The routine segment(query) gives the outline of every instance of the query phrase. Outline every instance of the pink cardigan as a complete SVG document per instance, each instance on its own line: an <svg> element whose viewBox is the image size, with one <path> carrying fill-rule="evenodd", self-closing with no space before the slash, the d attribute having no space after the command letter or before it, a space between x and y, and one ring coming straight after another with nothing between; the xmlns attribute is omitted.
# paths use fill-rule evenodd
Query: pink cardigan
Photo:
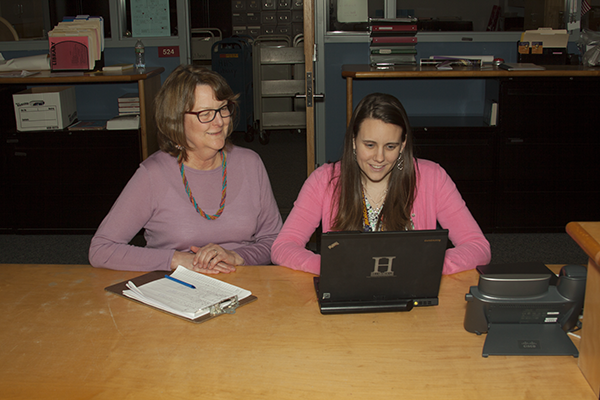
<svg viewBox="0 0 600 400"><path fill-rule="evenodd" d="M419 159L417 163L417 192L412 213L412 219L416 230L436 229L436 221L444 228L449 230L449 238L455 247L446 251L443 273L450 274L472 269L479 265L488 264L491 258L490 246L454 184L443 168L433 162ZM316 274L320 273L320 256L304 248L321 221L323 232L331 231L332 217L333 185L330 183L332 175L339 176L339 163L323 165L313 172L306 181L301 190L292 210L272 247L272 263Z"/></svg>

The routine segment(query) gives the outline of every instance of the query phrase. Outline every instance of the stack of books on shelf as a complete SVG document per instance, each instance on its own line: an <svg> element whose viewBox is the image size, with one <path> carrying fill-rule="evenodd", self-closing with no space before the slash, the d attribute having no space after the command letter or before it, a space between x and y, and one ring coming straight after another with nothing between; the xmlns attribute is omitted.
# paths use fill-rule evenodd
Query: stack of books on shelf
<svg viewBox="0 0 600 400"><path fill-rule="evenodd" d="M138 93L128 93L123 95L118 98L119 115L131 115L140 114L140 108L139 97Z"/></svg>
<svg viewBox="0 0 600 400"><path fill-rule="evenodd" d="M416 65L417 25L417 18L407 17L409 18L381 19L370 18L369 22L370 32L370 62L372 66L377 67L399 65Z"/></svg>

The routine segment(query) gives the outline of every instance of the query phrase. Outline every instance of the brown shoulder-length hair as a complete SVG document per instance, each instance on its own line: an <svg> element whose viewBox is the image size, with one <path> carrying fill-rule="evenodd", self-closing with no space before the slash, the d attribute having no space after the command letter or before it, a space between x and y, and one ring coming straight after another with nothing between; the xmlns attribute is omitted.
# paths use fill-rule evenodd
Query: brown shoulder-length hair
<svg viewBox="0 0 600 400"><path fill-rule="evenodd" d="M349 231L363 230L363 204L361 180L361 171L356 160L353 150L353 143L363 122L367 119L372 118L387 123L396 125L402 128L402 134L401 141L405 143L404 148L400 156L403 160L403 167L400 171L395 164L390 173L387 196L378 222L383 230L389 231L411 229L411 212L415 196L416 184L416 173L413 158L413 143L412 132L406 111L400 101L392 95L380 93L371 93L361 100L354 111L345 135L344 148L340 163L340 174L339 179L331 181L334 185L334 195L337 199L338 208L332 223L332 230Z"/></svg>
<svg viewBox="0 0 600 400"><path fill-rule="evenodd" d="M199 66L189 65L180 65L167 77L155 99L155 118L158 132L157 137L160 149L175 157L182 156L182 160L186 161L188 156L187 151L189 150L184 129L185 112L192 111L195 104L195 91L198 85L208 85L213 89L216 99L220 101L227 101L234 105L234 111L229 128L228 136L232 133L239 114L237 100L239 95L234 93L224 78L218 73Z"/></svg>

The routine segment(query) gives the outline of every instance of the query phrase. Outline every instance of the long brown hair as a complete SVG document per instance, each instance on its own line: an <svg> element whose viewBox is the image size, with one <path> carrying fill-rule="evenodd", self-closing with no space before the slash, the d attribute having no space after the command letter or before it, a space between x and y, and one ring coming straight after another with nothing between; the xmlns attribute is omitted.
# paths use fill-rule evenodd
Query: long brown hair
<svg viewBox="0 0 600 400"><path fill-rule="evenodd" d="M361 180L361 172L353 152L353 143L364 120L370 118L380 120L385 123L393 124L402 128L402 134L401 141L405 143L401 156L404 160L402 169L392 168L388 184L388 191L384 205L379 216L383 229L389 231L411 229L411 212L415 196L416 186L416 172L413 157L413 145L412 132L406 111L400 101L392 95L380 93L372 93L363 98L354 111L345 135L344 148L340 163L341 167L339 179L331 179L334 185L334 195L338 200L337 204L338 208L332 223L332 230L349 231L363 230L363 204Z"/></svg>
<svg viewBox="0 0 600 400"><path fill-rule="evenodd" d="M187 161L187 152L188 146L184 128L185 112L192 111L195 104L195 91L198 85L206 85L212 88L216 99L220 101L227 101L234 106L234 113L229 128L228 135L232 134L238 113L237 99L239 95L234 93L224 78L218 73L199 66L187 65L180 65L168 76L158 93L155 102L155 118L158 131L157 137L160 149L175 157L182 156L183 161Z"/></svg>

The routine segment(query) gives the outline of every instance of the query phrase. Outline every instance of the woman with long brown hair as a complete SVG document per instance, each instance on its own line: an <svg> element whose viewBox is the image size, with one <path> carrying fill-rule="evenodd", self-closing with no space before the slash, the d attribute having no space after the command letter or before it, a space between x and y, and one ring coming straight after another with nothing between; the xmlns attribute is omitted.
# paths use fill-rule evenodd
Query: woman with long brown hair
<svg viewBox="0 0 600 400"><path fill-rule="evenodd" d="M306 244L320 223L324 232L333 231L387 231L436 229L438 222L441 227L449 230L449 237L454 246L446 252L443 273L448 274L474 268L490 261L490 246L449 176L437 163L414 158L412 133L406 112L399 100L388 94L374 93L365 97L355 109L345 135L344 150L340 161L323 165L312 173L305 183L292 210L272 248L272 259L274 263L296 269L318 274L320 270L320 256L306 249Z"/></svg>

